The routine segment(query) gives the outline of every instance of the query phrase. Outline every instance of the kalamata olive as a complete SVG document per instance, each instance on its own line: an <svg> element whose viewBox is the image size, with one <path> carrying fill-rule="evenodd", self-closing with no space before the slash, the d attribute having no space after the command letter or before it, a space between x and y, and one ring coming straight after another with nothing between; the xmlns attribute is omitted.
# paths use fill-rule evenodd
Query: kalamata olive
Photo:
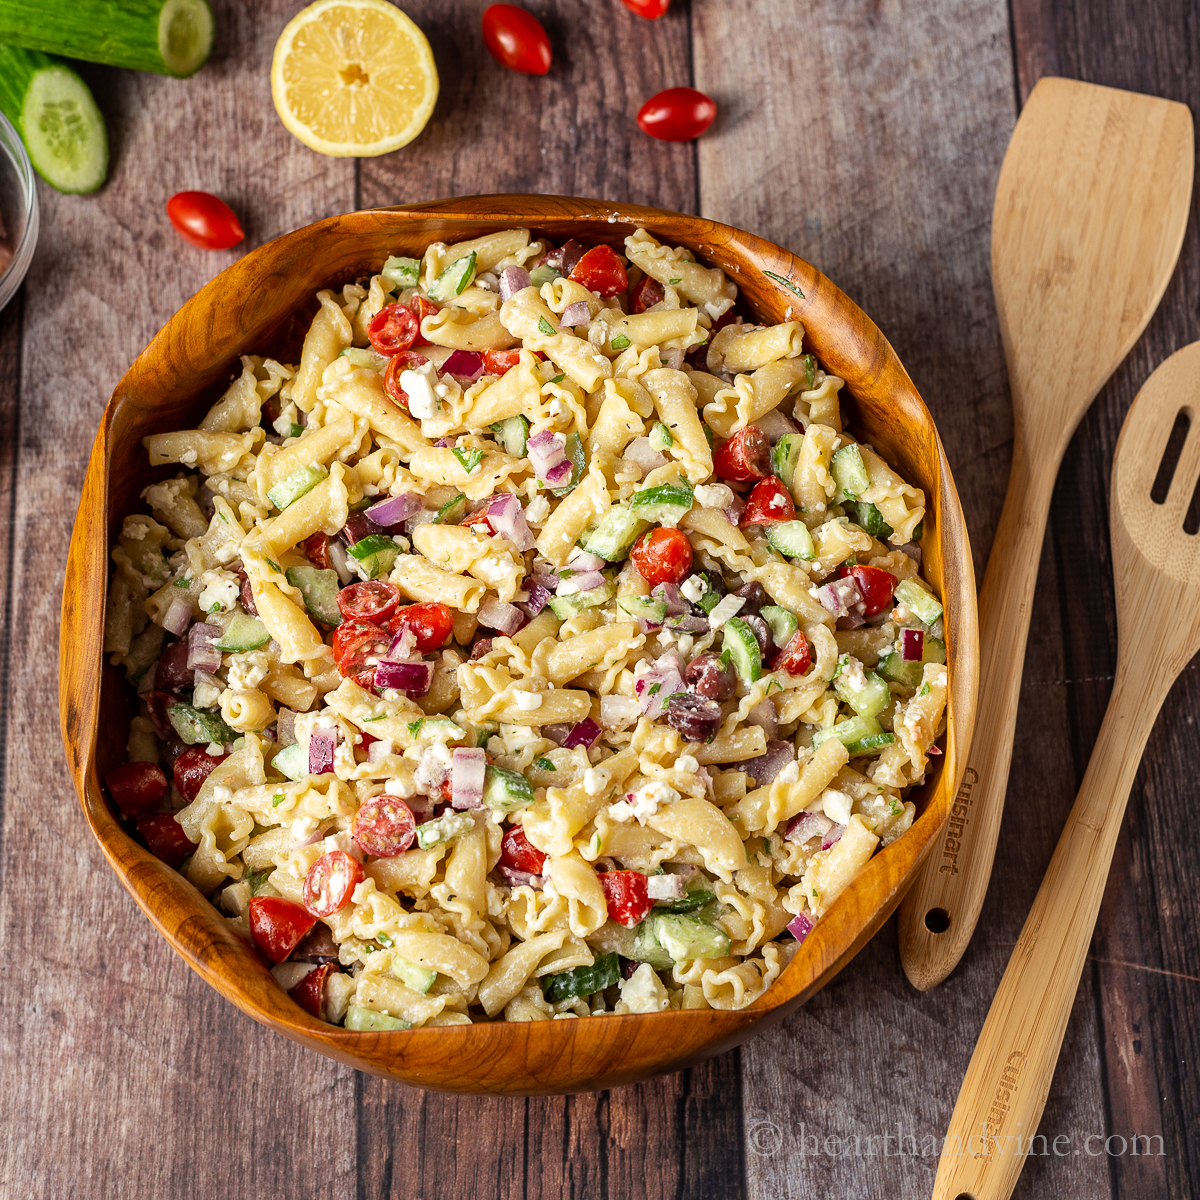
<svg viewBox="0 0 1200 1200"><path fill-rule="evenodd" d="M684 680L697 694L707 699L718 701L730 699L736 691L737 679L736 670L728 663L724 663L718 654L706 652L693 659L688 665L684 673Z"/></svg>
<svg viewBox="0 0 1200 1200"><path fill-rule="evenodd" d="M720 706L713 701L688 693L672 695L668 705L667 723L679 732L688 742L707 742L714 736L720 727L723 715Z"/></svg>
<svg viewBox="0 0 1200 1200"><path fill-rule="evenodd" d="M762 585L755 580L737 589L734 594L744 599L745 603L737 615L744 618L748 615L757 615L763 606L771 603L770 598Z"/></svg>
<svg viewBox="0 0 1200 1200"><path fill-rule="evenodd" d="M759 615L751 614L740 617L743 621L753 632L758 643L761 657L764 661L768 661L774 656L776 649L772 634L766 621Z"/></svg>
<svg viewBox="0 0 1200 1200"><path fill-rule="evenodd" d="M187 663L189 649L187 640L181 640L170 645L163 652L157 663L154 680L156 689L163 690L176 690L192 687L194 682L194 670L188 668Z"/></svg>
<svg viewBox="0 0 1200 1200"><path fill-rule="evenodd" d="M237 573L241 581L239 596L242 606L249 615L258 616L254 601L252 588L248 577L244 569L239 568Z"/></svg>
<svg viewBox="0 0 1200 1200"><path fill-rule="evenodd" d="M493 643L493 639L488 638L478 640L473 646L470 655L470 660L474 661L491 652Z"/></svg>
<svg viewBox="0 0 1200 1200"><path fill-rule="evenodd" d="M339 951L330 931L324 923L318 922L309 933L300 942L290 956L292 961L314 963L338 962Z"/></svg>

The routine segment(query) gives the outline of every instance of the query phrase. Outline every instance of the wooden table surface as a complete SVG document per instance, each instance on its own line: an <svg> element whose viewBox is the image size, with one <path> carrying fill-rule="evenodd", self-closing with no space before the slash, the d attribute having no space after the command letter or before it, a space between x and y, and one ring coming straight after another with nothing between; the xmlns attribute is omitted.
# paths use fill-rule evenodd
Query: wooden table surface
<svg viewBox="0 0 1200 1200"><path fill-rule="evenodd" d="M682 1074L609 1093L515 1100L442 1097L363 1076L268 1033L211 992L158 938L110 873L84 825L61 758L55 692L57 623L64 556L93 433L115 381L171 313L235 255L191 250L166 224L164 200L179 189L221 193L243 217L248 248L321 217L359 207L485 192L542 191L634 201L700 213L756 231L810 259L862 305L892 341L938 421L966 511L980 575L1003 497L1011 446L1010 402L988 271L990 211L999 166L1021 102L1041 74L1061 74L1200 104L1200 0L684 0L656 24L635 18L615 0L530 0L554 41L555 67L546 79L508 74L486 55L477 32L484 0L403 0L432 41L443 90L429 129L407 150L363 162L318 157L285 133L269 101L268 70L274 40L299 0L221 1L214 59L190 82L85 67L110 127L112 180L96 197L63 197L42 186L42 241L22 293L0 316L0 545L5 619L0 647L0 711L4 724L0 942L5 974L0 1071L8 1115L0 1125L0 1193L6 1196L167 1198L353 1197L462 1200L486 1197L904 1198L930 1195L937 1153L974 1041L1083 773L1111 689L1116 639L1106 511L1109 465L1123 415L1140 384L1166 355L1200 336L1200 239L1193 214L1179 267L1149 328L1085 418L1064 460L1040 568L1005 821L989 897L971 950L944 986L921 996L903 978L892 923L806 1008L742 1048ZM1196 774L1200 669L1185 670L1159 720L1140 773L1045 1116L1050 1152L1027 1162L1021 1197L1200 1197L1200 922L1194 882L1200 851ZM651 142L632 119L649 93L692 81L720 102L718 124L694 146Z"/></svg>

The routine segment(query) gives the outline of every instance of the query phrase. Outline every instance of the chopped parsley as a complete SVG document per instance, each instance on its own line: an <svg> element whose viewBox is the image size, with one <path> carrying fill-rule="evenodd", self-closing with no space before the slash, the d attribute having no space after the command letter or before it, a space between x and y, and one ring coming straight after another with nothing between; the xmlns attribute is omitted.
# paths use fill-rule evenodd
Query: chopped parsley
<svg viewBox="0 0 1200 1200"><path fill-rule="evenodd" d="M298 438L302 436L304 431L302 426L294 422L290 424L289 435L290 438Z"/></svg>
<svg viewBox="0 0 1200 1200"><path fill-rule="evenodd" d="M613 349L620 350L629 347L631 343L629 338L623 334L618 334L611 339L611 345Z"/></svg>
<svg viewBox="0 0 1200 1200"><path fill-rule="evenodd" d="M653 697L661 690L661 683L655 683L650 686L648 690L648 696Z"/></svg>
<svg viewBox="0 0 1200 1200"><path fill-rule="evenodd" d="M539 317L538 324L538 331L547 336L554 336L557 332L545 317Z"/></svg>
<svg viewBox="0 0 1200 1200"><path fill-rule="evenodd" d="M562 382L565 378L565 374L560 373L548 381L552 384L558 384Z"/></svg>
<svg viewBox="0 0 1200 1200"><path fill-rule="evenodd" d="M930 685L928 683L924 683L921 688L917 693L918 698L929 695L931 691Z"/></svg>
<svg viewBox="0 0 1200 1200"><path fill-rule="evenodd" d="M268 558L269 559L264 559L272 569L277 573L283 574L282 570L278 564Z"/></svg>
<svg viewBox="0 0 1200 1200"><path fill-rule="evenodd" d="M464 450L454 447L452 452L468 475L472 474L480 465L484 457L484 451L477 449Z"/></svg>
<svg viewBox="0 0 1200 1200"><path fill-rule="evenodd" d="M543 757L543 758L538 759L535 765L540 769L545 771L556 772L556 766L547 758Z"/></svg>
<svg viewBox="0 0 1200 1200"><path fill-rule="evenodd" d="M765 271L764 275L774 280L788 289L800 298L805 300L805 295L799 287L792 283L787 279L779 275L769 271Z"/></svg>
<svg viewBox="0 0 1200 1200"><path fill-rule="evenodd" d="M681 277L677 277L669 279L668 284L672 286L677 285L681 283Z"/></svg>
<svg viewBox="0 0 1200 1200"><path fill-rule="evenodd" d="M382 946L391 949L395 944L388 934L381 932L376 936L375 940Z"/></svg>
<svg viewBox="0 0 1200 1200"><path fill-rule="evenodd" d="M816 359L812 354L806 354L805 359L806 381L808 390L812 390L815 383Z"/></svg>
<svg viewBox="0 0 1200 1200"><path fill-rule="evenodd" d="M410 735L415 738L417 737L424 723L425 718L420 718L408 724L407 728Z"/></svg>
<svg viewBox="0 0 1200 1200"><path fill-rule="evenodd" d="M364 718L361 723L368 723L384 719L387 715L385 712L371 717Z"/></svg>
<svg viewBox="0 0 1200 1200"><path fill-rule="evenodd" d="M173 586L185 590L190 588L191 582L187 577L182 577L175 580Z"/></svg>
<svg viewBox="0 0 1200 1200"><path fill-rule="evenodd" d="M272 797L272 802L273 808L277 808L286 798L285 793L275 793Z"/></svg>
<svg viewBox="0 0 1200 1200"><path fill-rule="evenodd" d="M248 871L244 878L252 895L257 895L260 889L265 882L272 869L268 867L257 871Z"/></svg>

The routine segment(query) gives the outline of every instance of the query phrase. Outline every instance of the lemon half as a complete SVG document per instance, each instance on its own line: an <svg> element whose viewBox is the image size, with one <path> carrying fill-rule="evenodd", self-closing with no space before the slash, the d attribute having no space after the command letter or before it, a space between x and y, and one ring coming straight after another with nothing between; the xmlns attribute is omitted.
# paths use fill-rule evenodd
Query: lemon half
<svg viewBox="0 0 1200 1200"><path fill-rule="evenodd" d="M367 157L388 153L411 142L427 124L438 95L439 81L429 42L410 18L387 0L319 0L299 12L285 27L276 45L271 68L271 87L273 102L285 127L308 147L325 155Z"/></svg>

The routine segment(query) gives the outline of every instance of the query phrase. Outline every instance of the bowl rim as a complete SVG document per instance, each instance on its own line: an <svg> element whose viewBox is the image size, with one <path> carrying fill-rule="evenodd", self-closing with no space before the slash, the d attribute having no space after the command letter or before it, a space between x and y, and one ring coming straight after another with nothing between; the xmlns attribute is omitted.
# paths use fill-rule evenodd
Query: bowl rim
<svg viewBox="0 0 1200 1200"><path fill-rule="evenodd" d="M978 684L979 654L974 574L965 522L937 427L891 346L865 314L810 263L755 235L706 218L608 201L539 195L493 195L362 210L313 223L249 252L184 303L132 364L106 404L89 463L64 577L60 656L60 716L66 753L86 820L114 871L146 915L195 971L249 1016L300 1043L363 1070L441 1091L529 1094L591 1090L673 1071L739 1043L755 1028L780 1019L814 994L864 946L897 906L950 812L969 750ZM98 710L103 669L102 618L79 602L90 572L98 572L102 598L108 586L108 482L114 412L191 314L212 306L231 277L301 249L308 239L370 229L372 223L432 222L471 227L589 225L583 235L609 241L622 226L643 227L706 258L726 246L743 259L755 257L762 284L740 271L734 277L744 295L753 283L801 322L815 298L858 335L877 375L847 379L848 392L884 379L904 403L923 416L929 471L937 470L937 495L929 498L928 511L935 512L951 674L944 762L910 831L876 854L818 924L771 989L744 1010L684 1010L659 1014L604 1015L603 1020L519 1023L486 1022L382 1034L354 1033L307 1016L278 988L261 963L193 886L131 839L113 816L100 788L97 763ZM540 1065L506 1077L511 1065L533 1049ZM579 1052L590 1043L613 1051L607 1064ZM869 882L877 901L863 908ZM948 575L958 582L951 599Z"/></svg>
<svg viewBox="0 0 1200 1200"><path fill-rule="evenodd" d="M13 256L7 268L0 277L0 310L7 305L21 285L32 261L40 230L40 207L34 170L19 132L4 114L0 112L0 151L9 159L17 175L23 203L23 219L20 239L13 249Z"/></svg>

